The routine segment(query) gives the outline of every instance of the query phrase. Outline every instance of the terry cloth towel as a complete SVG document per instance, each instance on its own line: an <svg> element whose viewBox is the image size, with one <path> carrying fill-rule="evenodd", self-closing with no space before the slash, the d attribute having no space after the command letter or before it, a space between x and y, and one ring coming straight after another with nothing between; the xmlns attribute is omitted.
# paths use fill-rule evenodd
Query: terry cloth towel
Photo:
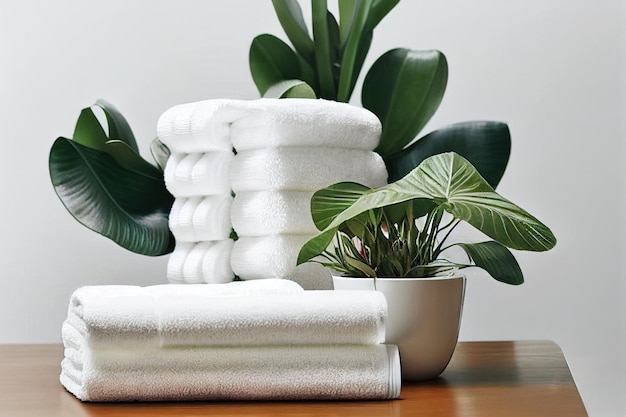
<svg viewBox="0 0 626 417"><path fill-rule="evenodd" d="M287 191L259 191L255 192L240 192L235 197L231 209L231 218L232 226L239 236L265 236L275 234L315 234L319 232L312 220L310 209L310 203L313 192Z"/></svg>
<svg viewBox="0 0 626 417"><path fill-rule="evenodd" d="M175 248L168 261L167 270L167 277L170 283L176 284L189 283L187 284L204 283L215 284L231 282L234 278L230 260L232 248L234 242L231 238L227 240L199 242L177 242Z"/></svg>
<svg viewBox="0 0 626 417"><path fill-rule="evenodd" d="M260 237L240 237L233 246L231 254L231 265L234 273L243 280L275 278L288 278L293 272L296 267L298 255L301 247L315 235L273 235Z"/></svg>
<svg viewBox="0 0 626 417"><path fill-rule="evenodd" d="M122 288L117 294L106 286L76 290L71 299L62 335L65 341L76 343L77 333L92 349L141 349L167 347L209 346L376 344L384 342L387 304L382 293L374 291L305 291L292 282L285 279L300 290L279 294L218 296L202 295L205 288L227 286L233 284L182 286L187 288L196 287L198 291L185 294L177 290L170 294L162 291L154 292L148 287L133 294ZM97 288L105 288L101 293Z"/></svg>
<svg viewBox="0 0 626 417"><path fill-rule="evenodd" d="M157 126L158 137L174 153L200 153L216 150L230 150L233 146L239 151L268 147L299 146L331 147L351 149L372 150L378 145L381 131L380 123L375 115L365 109L328 100L294 99L262 99L249 101L217 99L178 105L167 110L159 119Z"/></svg>
<svg viewBox="0 0 626 417"><path fill-rule="evenodd" d="M83 401L172 401L195 400L320 400L390 399L399 397L401 386L399 357L397 347L392 345L272 346L204 347L124 350L120 349L92 350L80 342L76 344L66 343L65 356L62 362L60 380L67 390Z"/></svg>
<svg viewBox="0 0 626 417"><path fill-rule="evenodd" d="M169 217L169 227L177 242L194 242L218 240L224 240L229 238L232 230L230 219L230 209L233 198L229 195L215 195L211 196L186 198L176 198L171 209Z"/></svg>
<svg viewBox="0 0 626 417"><path fill-rule="evenodd" d="M173 154L169 157L164 170L164 181L169 192L175 197L187 197L223 194L230 195L231 191L230 187L229 168L234 155L231 151L214 151L201 154Z"/></svg>
<svg viewBox="0 0 626 417"><path fill-rule="evenodd" d="M310 147L272 148L240 152L235 156L231 165L231 186L235 193L246 191L279 190L306 191L315 191L336 183L346 181L359 183L374 188L385 185L387 178L387 171L383 160L376 152L348 149L341 149Z"/></svg>

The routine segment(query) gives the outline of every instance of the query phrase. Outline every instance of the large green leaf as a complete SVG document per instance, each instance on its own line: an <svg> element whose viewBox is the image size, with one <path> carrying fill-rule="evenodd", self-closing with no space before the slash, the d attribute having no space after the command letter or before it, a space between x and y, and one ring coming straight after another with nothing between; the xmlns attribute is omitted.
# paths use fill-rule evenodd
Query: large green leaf
<svg viewBox="0 0 626 417"><path fill-rule="evenodd" d="M111 140L106 143L105 151L111 155L119 165L129 170L133 170L158 180L163 179L163 173L157 168L145 160L128 145L127 143L120 140Z"/></svg>
<svg viewBox="0 0 626 417"><path fill-rule="evenodd" d="M495 241L484 242L469 244L461 243L457 245L464 249L470 259L476 266L481 268L491 275L495 279L501 282L513 285L519 285L524 282L523 275L520 267L512 253L506 247Z"/></svg>
<svg viewBox="0 0 626 417"><path fill-rule="evenodd" d="M76 124L73 135L73 140L82 145L95 149L104 151L105 149L106 143L109 139L92 109L90 107L82 109Z"/></svg>
<svg viewBox="0 0 626 417"><path fill-rule="evenodd" d="M364 42L362 41L364 33L367 37L368 29L367 24L372 0L357 0L354 7L355 9L354 14L346 40L343 52L339 82L337 92L337 101L347 102L350 97L360 70L358 64L363 53Z"/></svg>
<svg viewBox="0 0 626 417"><path fill-rule="evenodd" d="M300 6L297 0L272 0L273 5L277 16L282 27L297 52L301 55L312 65L315 63L315 45L309 34ZM297 77L289 77L292 78L299 78Z"/></svg>
<svg viewBox="0 0 626 417"><path fill-rule="evenodd" d="M261 95L264 95L269 87L281 81L300 78L300 63L295 53L288 45L278 38L272 35L266 34L262 34L253 39L249 53L249 61L251 74L254 82Z"/></svg>
<svg viewBox="0 0 626 417"><path fill-rule="evenodd" d="M104 111L106 117L109 131L108 134L109 139L116 140L120 140L126 143L135 153L139 154L139 149L135 139L134 135L130 126L126 120L116 107L104 100L100 99L95 103Z"/></svg>
<svg viewBox="0 0 626 417"><path fill-rule="evenodd" d="M398 4L400 0L373 0L370 11L368 19L368 24L369 28L373 30L388 13ZM340 0L340 2L344 0Z"/></svg>
<svg viewBox="0 0 626 417"><path fill-rule="evenodd" d="M321 230L325 229L332 222L336 216L349 207L371 188L360 184L349 182L335 184L315 192L311 200L311 214L316 227Z"/></svg>
<svg viewBox="0 0 626 417"><path fill-rule="evenodd" d="M357 0L342 0L338 2L339 20L340 36L340 40L342 45L344 45L347 38L352 25L355 14Z"/></svg>
<svg viewBox="0 0 626 417"><path fill-rule="evenodd" d="M266 98L308 98L313 99L317 98L315 92L306 82L299 80L284 80L268 88L263 96Z"/></svg>
<svg viewBox="0 0 626 417"><path fill-rule="evenodd" d="M362 105L376 114L381 121L383 128L380 143L376 151L385 157L397 152L413 141L435 112L442 100L447 83L448 69L445 56L438 50L418 51L402 48L387 51L373 64L365 78L362 90Z"/></svg>
<svg viewBox="0 0 626 417"><path fill-rule="evenodd" d="M332 100L336 98L334 80L332 68L332 63L331 46L329 30L327 4L326 0L314 0L312 4L313 31L315 48L315 59L318 76L321 97Z"/></svg>
<svg viewBox="0 0 626 417"><path fill-rule="evenodd" d="M83 225L111 239L123 247L137 253L154 256L165 254L173 251L174 239L168 228L168 216L174 199L166 190L162 178L156 178L134 170L129 170L121 166L107 153L92 149L65 138L58 138L54 143L50 152L49 163L50 175L55 191L69 212Z"/></svg>
<svg viewBox="0 0 626 417"><path fill-rule="evenodd" d="M418 140L410 146L384 159L389 175L389 182L393 182L405 176L427 158L440 153L454 152L462 156L470 162L487 182L495 189L505 171L510 155L511 141L509 129L505 123L485 121L475 121L453 124L432 132Z"/></svg>
<svg viewBox="0 0 626 417"><path fill-rule="evenodd" d="M391 184L366 192L349 207L334 217L322 233L323 235L330 231L334 231L345 222L367 211L415 199L429 199L456 218L467 222L498 242L508 247L521 250L544 251L553 247L556 243L556 238L546 226L526 211L496 193L469 162L455 153L446 153L429 157L404 178ZM299 263L318 255L314 250L321 246L316 237L305 244L300 253Z"/></svg>

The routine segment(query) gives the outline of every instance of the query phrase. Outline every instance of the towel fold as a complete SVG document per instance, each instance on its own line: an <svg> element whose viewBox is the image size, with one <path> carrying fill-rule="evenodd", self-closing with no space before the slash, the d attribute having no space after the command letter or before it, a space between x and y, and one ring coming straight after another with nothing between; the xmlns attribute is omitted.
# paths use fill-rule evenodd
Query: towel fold
<svg viewBox="0 0 626 417"><path fill-rule="evenodd" d="M301 248L314 235L273 235L258 237L240 237L233 246L231 254L231 265L235 274L245 280L275 278L288 278L293 272L296 267L298 254Z"/></svg>
<svg viewBox="0 0 626 417"><path fill-rule="evenodd" d="M237 194L234 199L231 209L231 218L232 226L239 236L264 236L274 234L315 234L319 232L312 220L310 212L310 203L313 192L287 191L267 191L247 192L243 191Z"/></svg>
<svg viewBox="0 0 626 417"><path fill-rule="evenodd" d="M186 198L179 198L175 199L170 212L169 219L169 227L177 242L194 242L218 240L224 240L229 238L232 230L230 219L230 209L233 198L229 195L215 195L211 196Z"/></svg>
<svg viewBox="0 0 626 417"><path fill-rule="evenodd" d="M249 101L218 99L178 105L167 110L159 119L157 126L158 137L173 152L193 153L217 150L230 150L233 146L239 151L268 147L291 146L315 146L353 149L372 150L378 145L381 129L380 123L375 115L365 109L343 103L325 100L297 99L262 99Z"/></svg>
<svg viewBox="0 0 626 417"><path fill-rule="evenodd" d="M281 190L304 191L315 191L341 181L356 182L374 188L384 185L387 179L387 171L383 160L376 152L349 149L290 147L272 148L239 152L232 161L230 173L232 189L237 193L243 191Z"/></svg>
<svg viewBox="0 0 626 417"><path fill-rule="evenodd" d="M167 270L167 277L170 283L177 284L185 283L190 284L202 283L217 284L231 282L234 278L234 274L232 270L230 261L232 248L234 242L231 238L227 240L199 242L178 242L168 261Z"/></svg>
<svg viewBox="0 0 626 417"><path fill-rule="evenodd" d="M256 346L209 348L205 347L127 350L91 350L83 345L67 347L62 363L60 380L67 390L83 401L156 401L211 400L382 399L398 398L400 392L400 367L397 347L388 345L302 346Z"/></svg>
<svg viewBox="0 0 626 417"><path fill-rule="evenodd" d="M202 154L198 153L190 154L172 154L167 161L164 172L164 181L169 192L176 197L187 197L225 194L230 195L231 191L230 187L229 168L234 155L231 151L214 151Z"/></svg>
<svg viewBox="0 0 626 417"><path fill-rule="evenodd" d="M380 292L342 291L305 291L293 282L284 280L299 289L295 291L288 287L284 293L255 295L214 296L205 288L229 286L235 284L183 286L196 288L195 292L183 292L175 290L171 293L150 291L150 287L131 292L123 288L118 292L106 287L87 287L76 290L71 299L66 322L63 328L63 338L68 346L80 344L79 335L93 349L140 349L179 346L307 345L334 344L374 344L384 342L384 324L387 312L386 300Z"/></svg>

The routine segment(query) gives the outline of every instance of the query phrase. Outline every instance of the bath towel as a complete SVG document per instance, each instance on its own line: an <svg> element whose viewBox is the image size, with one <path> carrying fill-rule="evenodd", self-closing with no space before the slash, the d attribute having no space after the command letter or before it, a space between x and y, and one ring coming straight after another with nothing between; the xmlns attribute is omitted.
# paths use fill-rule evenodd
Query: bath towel
<svg viewBox="0 0 626 417"><path fill-rule="evenodd" d="M170 193L175 197L189 197L222 194L230 195L230 188L229 169L231 161L234 155L231 151L214 151L201 154L172 154L167 161L164 172L165 185Z"/></svg>
<svg viewBox="0 0 626 417"><path fill-rule="evenodd" d="M230 260L232 248L234 242L231 238L227 240L199 242L178 242L168 261L167 270L167 277L170 283L186 283L190 284L199 283L219 284L233 281L234 277Z"/></svg>
<svg viewBox="0 0 626 417"><path fill-rule="evenodd" d="M233 198L229 195L215 195L211 196L186 198L176 198L169 214L169 227L177 242L193 242L217 240L224 240L229 238L232 230L230 219L230 209Z"/></svg>

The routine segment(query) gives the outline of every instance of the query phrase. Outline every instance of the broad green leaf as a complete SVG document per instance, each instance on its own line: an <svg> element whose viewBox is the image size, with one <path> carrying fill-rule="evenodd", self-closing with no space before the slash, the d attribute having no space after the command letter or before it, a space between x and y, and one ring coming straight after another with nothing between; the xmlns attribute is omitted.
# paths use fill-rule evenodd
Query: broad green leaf
<svg viewBox="0 0 626 417"><path fill-rule="evenodd" d="M519 285L524 282L523 275L520 267L512 253L504 246L493 241L469 244L460 243L457 245L463 248L472 262L478 267L482 268L495 279L501 282L513 285Z"/></svg>
<svg viewBox="0 0 626 417"><path fill-rule="evenodd" d="M269 87L281 81L300 78L300 66L298 58L294 52L288 45L278 38L272 35L266 34L255 37L251 45L249 55L249 61L251 73L255 84L261 95L264 95Z"/></svg>
<svg viewBox="0 0 626 417"><path fill-rule="evenodd" d="M90 107L89 107L82 110L75 126L75 129L73 135L73 140L82 145L99 150L104 150L106 143L109 139L97 118Z"/></svg>
<svg viewBox="0 0 626 417"><path fill-rule="evenodd" d="M367 23L372 0L357 0L355 6L355 13L345 44L341 65L340 78L337 93L337 101L346 102L349 100L353 87L358 76L357 65L361 53L363 32L367 30Z"/></svg>
<svg viewBox="0 0 626 417"><path fill-rule="evenodd" d="M151 143L150 150L152 155L158 166L161 171L164 171L166 163L171 153L168 147L159 140L159 138L155 138Z"/></svg>
<svg viewBox="0 0 626 417"><path fill-rule="evenodd" d="M308 98L313 99L317 98L315 92L306 82L299 80L285 80L279 82L276 84L269 87L263 96L265 98Z"/></svg>
<svg viewBox="0 0 626 417"><path fill-rule="evenodd" d="M117 163L128 170L132 170L150 177L156 180L163 180L163 173L157 168L145 160L130 147L127 143L120 140L111 140L106 142L105 151L113 157Z"/></svg>
<svg viewBox="0 0 626 417"><path fill-rule="evenodd" d="M99 99L95 104L102 109L106 117L109 131L108 134L109 139L116 140L121 140L126 143L129 147L137 153L139 153L139 149L135 139L134 135L130 126L119 110L105 100Z"/></svg>
<svg viewBox="0 0 626 417"><path fill-rule="evenodd" d="M364 185L348 182L335 184L315 192L311 200L311 214L316 227L321 230L325 229L334 219L340 213L349 207L370 189Z"/></svg>
<svg viewBox="0 0 626 417"><path fill-rule="evenodd" d="M315 0L311 2L312 8L313 30L315 49L315 59L320 89L320 94L322 98L333 100L336 97L332 67L331 50L328 22L328 17L327 4L326 0Z"/></svg>
<svg viewBox="0 0 626 417"><path fill-rule="evenodd" d="M368 20L368 27L372 30L376 27L385 16L398 4L400 0L373 0Z"/></svg>
<svg viewBox="0 0 626 417"><path fill-rule="evenodd" d="M487 182L495 189L503 175L509 159L511 143L509 128L505 123L484 121L474 121L454 124L432 132L418 140L410 146L386 158L385 162L389 173L389 181L392 182L402 178L428 157L441 153L454 152L462 156L470 162Z"/></svg>
<svg viewBox="0 0 626 417"><path fill-rule="evenodd" d="M362 272L365 276L370 277L376 277L376 273L370 266L365 263L351 257L345 257L345 261L352 267Z"/></svg>
<svg viewBox="0 0 626 417"><path fill-rule="evenodd" d="M365 78L362 90L362 105L376 114L381 121L383 128L380 143L376 151L384 157L398 152L413 140L434 114L442 100L447 83L448 68L445 56L438 50L418 51L402 48L387 51L373 64Z"/></svg>
<svg viewBox="0 0 626 417"><path fill-rule="evenodd" d="M521 250L544 251L553 247L556 243L556 239L550 230L537 219L521 208L496 193L469 162L455 153L437 154L427 159L404 178L393 183L365 193L348 208L336 215L324 231L334 230L345 221L355 217L366 211L419 198L428 198L456 218L467 222L498 242L508 247ZM313 243L308 248L317 246Z"/></svg>
<svg viewBox="0 0 626 417"><path fill-rule="evenodd" d="M305 58L312 66L315 62L315 45L309 34L300 6L297 0L272 0L273 5L277 16L282 27L297 52ZM297 77L289 77L292 78L299 78Z"/></svg>
<svg viewBox="0 0 626 417"><path fill-rule="evenodd" d="M331 243L338 228L331 228L322 232L311 239L304 244L299 253L297 260L297 265L307 262L325 251Z"/></svg>
<svg viewBox="0 0 626 417"><path fill-rule="evenodd" d="M340 40L342 45L344 44L347 38L352 25L355 14L356 0L342 0L338 1L339 19L340 36Z"/></svg>
<svg viewBox="0 0 626 417"><path fill-rule="evenodd" d="M171 252L174 246L174 239L168 228L168 216L174 199L166 190L162 179L156 179L138 172L124 169L107 153L95 150L65 138L58 138L54 143L50 152L49 165L51 180L57 194L70 213L81 223L92 230L111 239L123 247L137 253L154 256L161 255Z"/></svg>

